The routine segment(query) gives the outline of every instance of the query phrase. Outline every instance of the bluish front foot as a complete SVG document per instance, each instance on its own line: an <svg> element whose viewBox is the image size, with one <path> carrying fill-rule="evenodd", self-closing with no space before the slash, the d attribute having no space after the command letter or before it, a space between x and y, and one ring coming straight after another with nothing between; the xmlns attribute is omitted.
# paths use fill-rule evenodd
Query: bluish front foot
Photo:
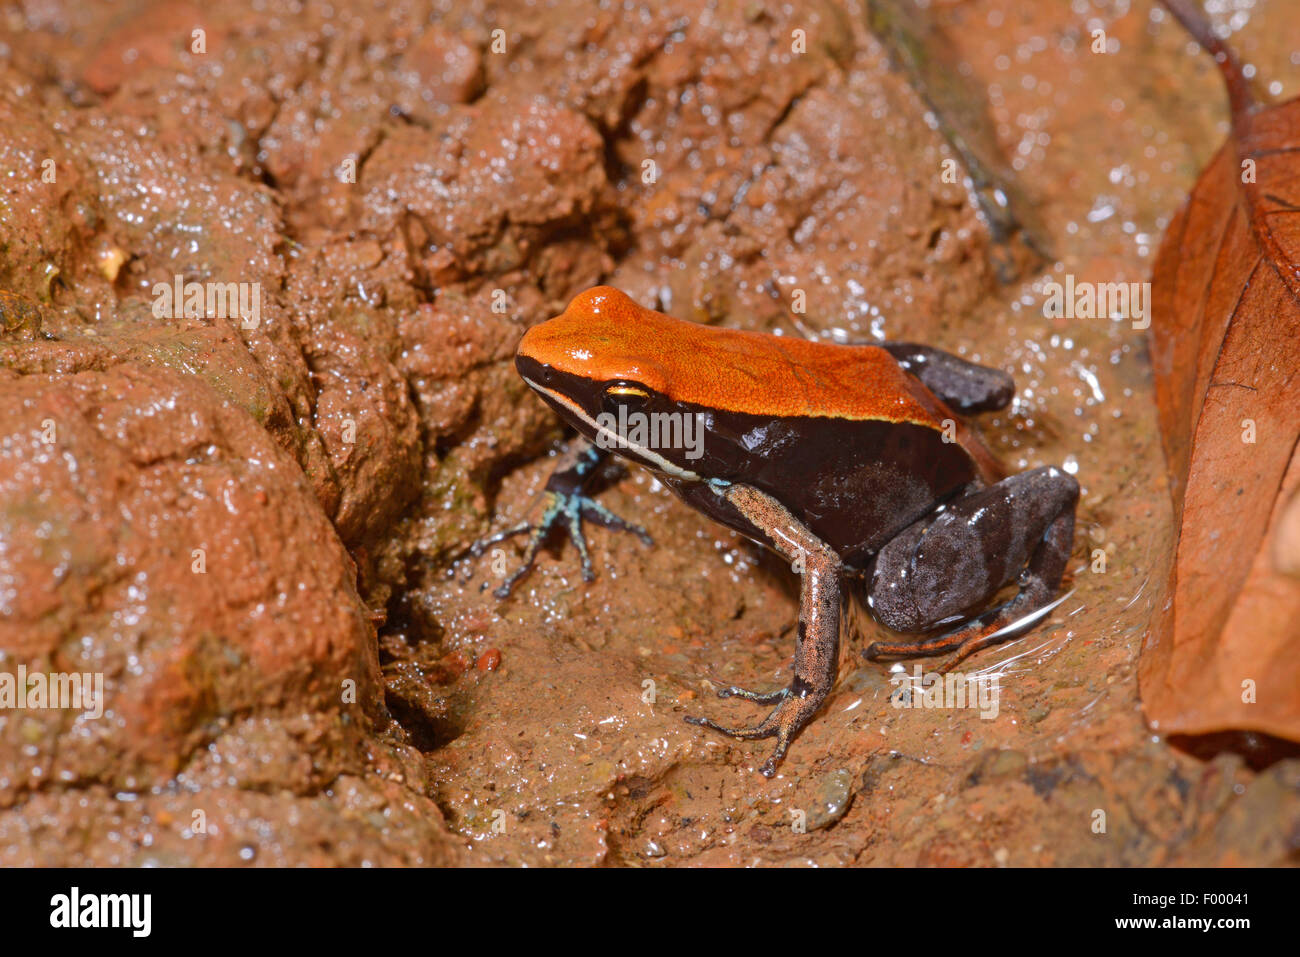
<svg viewBox="0 0 1300 957"><path fill-rule="evenodd" d="M597 501L578 491L558 491L549 489L543 493L547 506L538 522L524 521L515 526L474 543L469 550L473 556L481 556L487 548L509 538L526 534L529 538L522 563L493 593L499 600L508 597L514 587L531 569L538 553L552 531L558 527L565 528L578 549L581 559L583 581L592 582L595 576L582 524L584 518L604 527L636 534L646 546L654 543L644 528L621 519Z"/></svg>

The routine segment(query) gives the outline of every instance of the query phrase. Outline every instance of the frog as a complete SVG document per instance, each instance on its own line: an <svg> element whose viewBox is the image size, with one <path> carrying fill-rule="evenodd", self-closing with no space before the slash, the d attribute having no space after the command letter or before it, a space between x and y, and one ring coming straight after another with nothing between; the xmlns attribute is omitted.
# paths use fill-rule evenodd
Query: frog
<svg viewBox="0 0 1300 957"><path fill-rule="evenodd" d="M733 727L703 716L686 716L690 724L742 740L776 738L775 748L758 770L772 778L795 738L826 700L838 677L841 633L850 596L891 634L861 652L869 662L952 654L945 671L984 648L1021 635L1055 606L1073 546L1079 482L1063 468L1044 466L1009 475L966 418L1008 407L1016 392L1010 375L924 344L893 341L845 344L691 322L643 306L614 286L597 286L577 295L561 314L528 328L516 348L515 367L525 384L582 436L546 480L544 513L475 543L475 553L514 536L529 536L522 562L495 592L504 599L531 567L552 530L565 529L580 553L584 581L595 579L583 521L652 540L645 528L618 517L589 494L591 483L611 454L645 467L690 507L781 556L801 578L792 678L786 686L765 692L724 685L717 694L773 708L759 723ZM689 426L698 427L700 442L681 441ZM1015 594L994 605L993 598L1014 582Z"/></svg>

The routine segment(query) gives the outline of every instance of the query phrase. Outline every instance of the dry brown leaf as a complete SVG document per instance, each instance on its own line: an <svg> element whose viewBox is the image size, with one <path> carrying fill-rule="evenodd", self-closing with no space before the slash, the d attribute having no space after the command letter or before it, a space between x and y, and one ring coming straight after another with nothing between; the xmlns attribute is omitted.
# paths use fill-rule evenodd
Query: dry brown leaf
<svg viewBox="0 0 1300 957"><path fill-rule="evenodd" d="M1300 741L1300 586L1298 548L1300 465L1296 439L1300 436L1300 341L1300 99L1270 107L1258 106L1232 54L1213 36L1198 9L1180 0L1165 3L1218 62L1228 85L1233 133L1209 165L1165 235L1154 269L1151 344L1158 408L1178 532L1176 552L1139 669L1143 702L1149 721L1163 733L1198 734L1251 730Z"/></svg>

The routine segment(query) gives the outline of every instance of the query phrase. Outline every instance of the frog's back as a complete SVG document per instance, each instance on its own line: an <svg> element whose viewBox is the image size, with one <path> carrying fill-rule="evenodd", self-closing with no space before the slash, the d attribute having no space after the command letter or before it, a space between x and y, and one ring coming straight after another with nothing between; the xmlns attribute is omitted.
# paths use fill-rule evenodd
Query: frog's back
<svg viewBox="0 0 1300 957"><path fill-rule="evenodd" d="M549 336L555 345L537 344L551 354L567 350L566 359L579 374L596 381L636 380L685 407L763 418L800 419L863 424L861 432L875 434L882 430L868 423L908 426L933 432L946 442L958 444L979 476L989 482L1002 476L1000 466L976 434L886 350L874 345L840 345L750 331L725 329L682 320L645 308L614 287L593 287L575 298L562 315L529 331L529 336Z"/></svg>
<svg viewBox="0 0 1300 957"><path fill-rule="evenodd" d="M571 361L586 352L585 368L576 371L591 379L633 378L678 401L696 405L709 405L735 412L787 416L829 416L937 423L947 416L940 403L881 348L869 345L845 346L749 331L719 328L683 320L644 308L614 287L595 287L577 296L563 314L530 331L529 338L553 337L558 346L534 345L552 354L569 351Z"/></svg>

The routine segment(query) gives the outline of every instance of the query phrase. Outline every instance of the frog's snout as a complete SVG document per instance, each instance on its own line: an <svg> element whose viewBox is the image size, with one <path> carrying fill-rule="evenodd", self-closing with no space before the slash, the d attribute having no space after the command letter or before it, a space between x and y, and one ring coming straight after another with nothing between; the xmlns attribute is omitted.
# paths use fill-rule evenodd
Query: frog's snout
<svg viewBox="0 0 1300 957"><path fill-rule="evenodd" d="M549 387L553 387L557 377L553 366L548 363L541 363L525 354L521 349L517 354L515 360L516 371L523 378L533 384Z"/></svg>

